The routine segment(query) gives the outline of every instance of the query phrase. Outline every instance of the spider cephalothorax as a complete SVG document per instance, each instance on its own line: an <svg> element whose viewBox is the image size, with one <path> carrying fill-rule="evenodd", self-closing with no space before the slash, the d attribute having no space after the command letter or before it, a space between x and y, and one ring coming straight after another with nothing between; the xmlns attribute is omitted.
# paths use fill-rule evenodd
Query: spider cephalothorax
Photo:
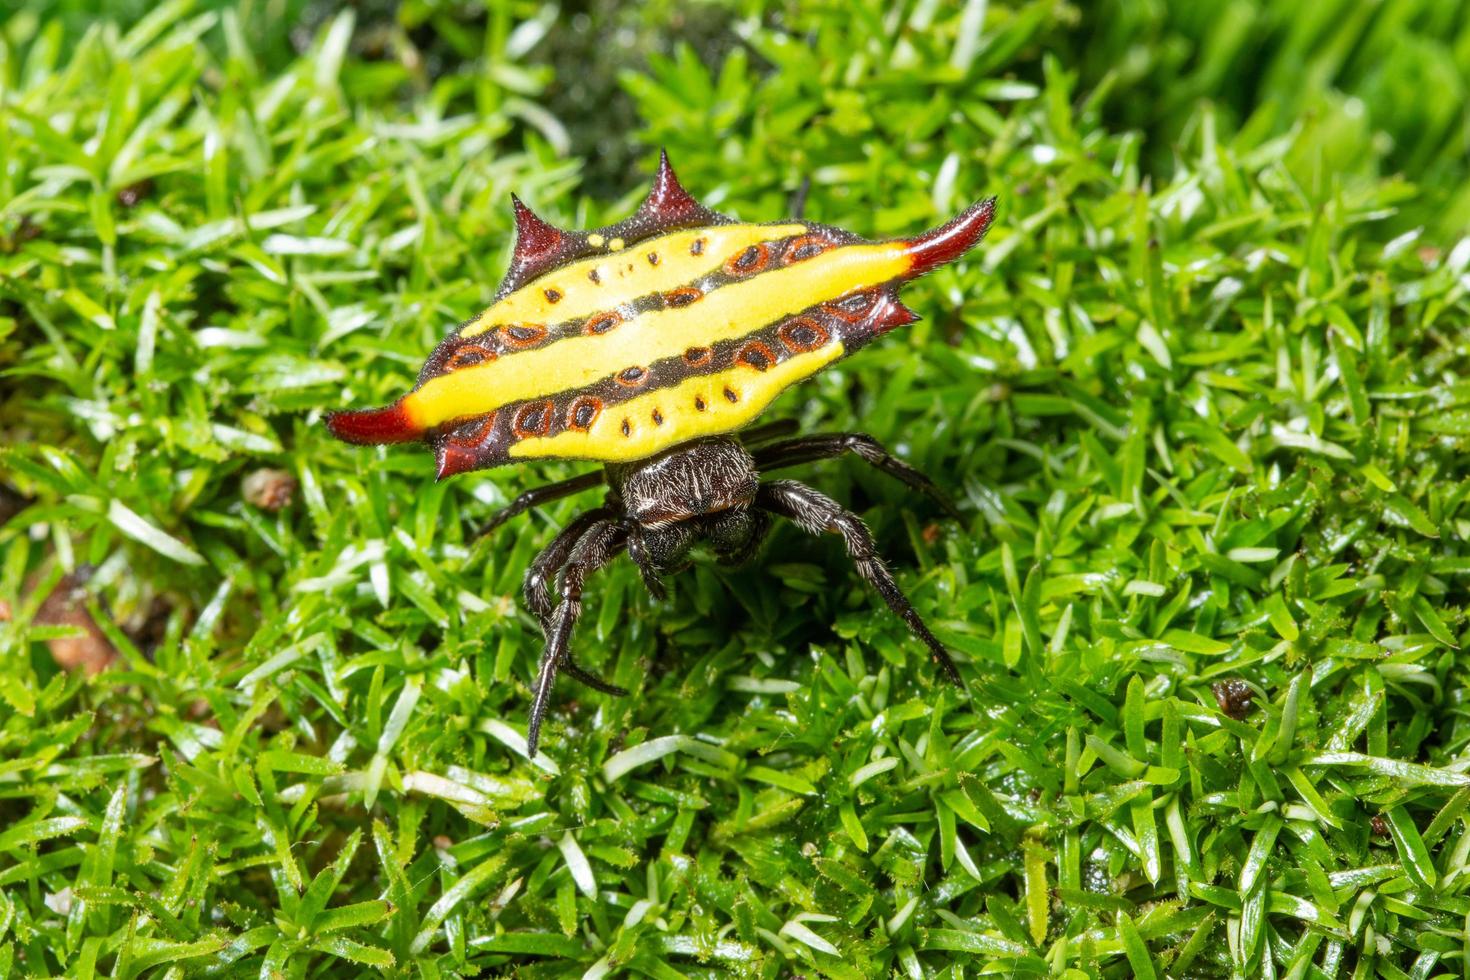
<svg viewBox="0 0 1470 980"><path fill-rule="evenodd" d="M439 477L533 458L601 461L605 469L524 493L490 522L487 531L527 509L607 482L605 504L576 518L535 559L525 578L524 598L543 626L546 642L535 689L527 746L534 755L552 684L559 669L607 693L627 693L579 668L569 653L585 577L626 549L652 593L662 596L661 576L680 567L693 544L706 541L720 562L739 563L753 554L777 514L810 532L840 534L860 573L928 647L950 681L960 680L950 656L913 609L878 556L864 523L830 499L792 480L761 481L761 471L851 453L938 500L930 480L860 433L774 439L770 426L730 436L753 421L779 393L916 316L897 300L898 286L960 256L982 238L993 217L994 198L976 205L940 228L913 238L876 242L798 218L775 224L745 224L704 209L679 184L663 155L653 190L632 218L592 233L554 229L515 199L516 241L513 263L490 308L460 326L430 355L412 392L385 408L328 414L331 432L361 445L425 440L435 451Z"/></svg>

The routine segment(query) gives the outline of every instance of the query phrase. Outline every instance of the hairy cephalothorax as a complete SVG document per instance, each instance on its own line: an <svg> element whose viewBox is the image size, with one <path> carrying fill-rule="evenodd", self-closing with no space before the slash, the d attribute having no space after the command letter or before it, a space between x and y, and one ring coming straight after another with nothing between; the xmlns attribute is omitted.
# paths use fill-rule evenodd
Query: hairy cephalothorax
<svg viewBox="0 0 1470 980"><path fill-rule="evenodd" d="M797 217L777 224L743 224L701 207L679 184L663 155L653 190L632 218L598 231L578 233L552 228L514 199L517 232L514 260L492 306L459 327L430 355L412 392L385 408L330 413L326 422L335 436L360 445L424 440L435 450L439 477L538 457L601 461L605 469L525 492L492 519L482 534L530 508L607 483L605 503L571 521L534 560L523 581L525 602L543 626L546 641L534 690L527 745L534 756L555 676L560 670L607 694L628 693L581 668L570 655L586 577L625 550L653 595L663 596L661 577L684 567L690 547L705 541L720 562L735 564L751 558L777 515L814 534L838 533L859 573L923 642L950 681L961 683L955 664L898 588L861 520L821 493L791 480L761 480L761 472L851 453L948 507L932 482L865 435L853 433L794 437L783 423L745 429L779 393L915 317L896 297L900 285L964 254L982 238L993 218L994 198L976 205L938 229L913 238L875 242Z"/></svg>

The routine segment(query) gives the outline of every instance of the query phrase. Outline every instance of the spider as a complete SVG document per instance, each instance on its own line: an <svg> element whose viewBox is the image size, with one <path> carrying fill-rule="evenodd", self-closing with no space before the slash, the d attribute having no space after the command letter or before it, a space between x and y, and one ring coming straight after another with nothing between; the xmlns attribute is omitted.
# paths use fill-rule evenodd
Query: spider
<svg viewBox="0 0 1470 980"><path fill-rule="evenodd" d="M929 649L947 680L961 684L953 659L920 618L877 553L864 522L830 498L794 480L762 480L763 472L851 453L952 511L932 481L860 432L796 437L785 423L748 428L780 392L918 317L898 300L897 287L963 255L982 238L994 217L994 198L973 206L939 228L914 237L872 242L835 227L794 219L770 224L741 223L702 207L683 189L663 153L653 189L633 217L585 234L554 228L512 197L517 234L511 266L490 307L459 326L429 356L412 391L387 407L327 413L331 433L358 445L426 441L436 453L438 478L518 461L551 458L602 462L604 469L525 492L490 521L487 532L527 509L606 483L604 504L577 517L537 556L525 576L523 597L546 633L528 726L527 753L534 756L559 670L606 694L629 693L589 673L571 657L571 641L587 576L626 550L653 596L664 597L662 577L683 567L693 545L706 541L719 562L737 565L753 556L777 516L809 532L839 534L859 573Z"/></svg>
<svg viewBox="0 0 1470 980"><path fill-rule="evenodd" d="M772 527L772 517L785 517L809 534L838 533L859 574L926 646L948 681L964 686L952 657L919 616L878 553L865 522L831 498L797 480L762 480L761 472L851 454L930 498L957 520L958 513L934 483L920 471L891 455L877 440L863 433L836 433L765 441L795 427L781 422L751 430L743 438L709 437L678 445L646 460L622 464L523 492L490 520L481 533L485 535L527 510L607 483L604 505L579 514L534 558L523 580L523 600L540 622L546 640L534 689L527 743L534 756L558 670L607 695L628 696L629 690L599 678L576 663L570 647L587 577L625 551L655 599L667 597L661 578L686 568L691 547L705 541L721 565L741 565L752 559Z"/></svg>

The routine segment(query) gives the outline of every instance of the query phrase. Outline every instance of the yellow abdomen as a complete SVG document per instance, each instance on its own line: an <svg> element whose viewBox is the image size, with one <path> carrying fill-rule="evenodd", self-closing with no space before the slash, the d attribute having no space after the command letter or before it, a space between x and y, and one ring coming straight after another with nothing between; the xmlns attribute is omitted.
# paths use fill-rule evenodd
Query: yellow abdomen
<svg viewBox="0 0 1470 980"><path fill-rule="evenodd" d="M976 206L943 227L913 239L871 243L834 228L795 222L766 225L737 223L702 208L680 188L664 160L653 192L631 219L597 232L578 234L554 229L516 201L517 241L514 262L493 304L438 345L409 395L382 409L336 413L327 419L335 435L352 442L377 443L427 439L436 448L440 476L524 459L555 458L628 463L692 439L735 431L754 420L778 394L914 316L896 299L898 285L968 250L989 225L994 202Z"/></svg>

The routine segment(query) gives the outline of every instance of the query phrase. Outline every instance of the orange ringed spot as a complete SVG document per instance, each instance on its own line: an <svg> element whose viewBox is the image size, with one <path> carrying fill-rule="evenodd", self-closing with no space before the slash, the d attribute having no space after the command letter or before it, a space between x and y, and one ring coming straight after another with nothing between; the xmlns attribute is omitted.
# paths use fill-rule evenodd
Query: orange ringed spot
<svg viewBox="0 0 1470 980"><path fill-rule="evenodd" d="M826 304L821 308L826 312L848 323L859 323L870 314L878 299L878 293L874 291L856 293L831 303Z"/></svg>
<svg viewBox="0 0 1470 980"><path fill-rule="evenodd" d="M595 315L587 320L583 332L588 335L595 335L605 333L615 327L623 321L622 315L616 311L608 311Z"/></svg>
<svg viewBox="0 0 1470 980"><path fill-rule="evenodd" d="M540 402L528 403L517 411L513 425L514 434L519 438L526 438L546 435L552 424L555 407L551 399Z"/></svg>
<svg viewBox="0 0 1470 980"><path fill-rule="evenodd" d="M702 298L704 294L698 287L686 286L664 293L664 301L667 306L676 308L688 306Z"/></svg>
<svg viewBox="0 0 1470 980"><path fill-rule="evenodd" d="M602 409L602 404L601 400L591 396L580 396L573 401L568 409L566 425L568 429L584 432L588 431Z"/></svg>
<svg viewBox="0 0 1470 980"><path fill-rule="evenodd" d="M448 441L451 445L462 448L471 449L476 448L492 434L496 413L490 414L458 427Z"/></svg>
<svg viewBox="0 0 1470 980"><path fill-rule="evenodd" d="M479 344L466 344L455 351L449 359L446 365L447 369L451 371L474 366L486 361L494 360L497 356L495 352Z"/></svg>
<svg viewBox="0 0 1470 980"><path fill-rule="evenodd" d="M831 247L830 243L815 235L807 235L792 239L786 245L783 252L784 263L790 264L814 257Z"/></svg>
<svg viewBox="0 0 1470 980"><path fill-rule="evenodd" d="M626 387L638 387L646 383L648 376L648 371L644 367L634 366L620 371L616 376L617 383Z"/></svg>
<svg viewBox="0 0 1470 980"><path fill-rule="evenodd" d="M764 372L776 364L777 360L776 356L769 346L760 341L751 341L740 348L735 357L736 363L750 367L760 372Z"/></svg>
<svg viewBox="0 0 1470 980"><path fill-rule="evenodd" d="M516 324L501 328L501 335L507 345L515 348L522 349L536 345L546 338L548 332L546 326L541 324Z"/></svg>
<svg viewBox="0 0 1470 980"><path fill-rule="evenodd" d="M828 342L830 335L826 328L810 317L798 317L783 324L778 330L778 336L782 344L793 353L800 353L816 349Z"/></svg>
<svg viewBox="0 0 1470 980"><path fill-rule="evenodd" d="M749 246L741 252L726 261L723 268L726 274L735 277L751 275L762 271L769 262L770 254L769 248L764 243L758 243Z"/></svg>
<svg viewBox="0 0 1470 980"><path fill-rule="evenodd" d="M692 366L698 366L709 363L713 353L711 347L690 347L683 353L683 359L686 364Z"/></svg>

